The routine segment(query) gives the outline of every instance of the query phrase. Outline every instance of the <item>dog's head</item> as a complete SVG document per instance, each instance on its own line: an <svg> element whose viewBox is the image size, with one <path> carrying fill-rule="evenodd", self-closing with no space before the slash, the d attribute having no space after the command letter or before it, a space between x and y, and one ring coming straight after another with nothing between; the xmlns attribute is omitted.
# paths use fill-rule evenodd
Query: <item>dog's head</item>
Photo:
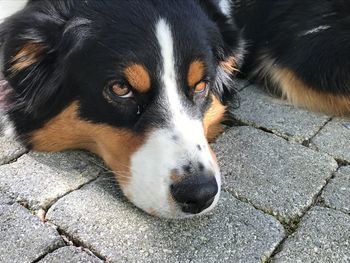
<svg viewBox="0 0 350 263"><path fill-rule="evenodd" d="M4 75L14 91L8 102L13 106L8 113L18 132L34 150L56 151L79 148L87 149L101 156L114 173L125 195L137 206L151 214L172 218L180 218L210 210L218 201L220 190L220 174L218 165L206 139L215 135L226 108L221 104L233 97L232 77L241 54L239 35L231 21L220 10L220 5L210 1L165 1L161 0L125 1L32 1L24 10L8 20L3 26L1 35L4 40Z"/></svg>

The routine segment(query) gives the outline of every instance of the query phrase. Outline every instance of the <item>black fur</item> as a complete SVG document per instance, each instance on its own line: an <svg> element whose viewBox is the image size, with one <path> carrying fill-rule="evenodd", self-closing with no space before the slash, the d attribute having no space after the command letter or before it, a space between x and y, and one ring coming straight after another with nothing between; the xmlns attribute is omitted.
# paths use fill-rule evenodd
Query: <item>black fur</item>
<svg viewBox="0 0 350 263"><path fill-rule="evenodd" d="M248 54L242 72L249 74L254 72L258 74L253 76L265 81L265 75L255 71L266 63L262 57L266 56L274 60L274 66L290 69L312 89L329 94L350 96L350 2L345 0L234 0L232 8L237 25L243 30L247 43ZM310 30L319 28L319 32L310 32Z"/></svg>
<svg viewBox="0 0 350 263"><path fill-rule="evenodd" d="M0 34L4 56L3 73L13 90L12 95L7 98L11 108L7 113L15 125L18 134L23 136L41 127L75 100L79 101L81 118L98 123L104 123L117 127L124 127L135 131L146 129L151 125L161 125L167 121L166 113L158 99L159 92L162 88L159 79L160 50L154 35L154 24L160 17L164 17L171 24L175 40L176 59L179 66L179 80L185 104L194 115L203 115L209 104L210 98L204 101L196 101L188 91L185 79L189 64L194 59L199 58L206 62L206 74L213 94L223 101L235 93L233 85L217 80L217 68L220 62L233 54L239 35L235 25L221 13L216 2L191 0L171 1L155 0L116 1L104 0L62 0L58 1L44 0L32 0L23 10L8 19L1 25ZM152 79L152 92L145 94L136 94L135 99L131 101L122 100L114 104L108 103L103 95L103 90L110 81L116 80L123 83L122 69L126 65L134 62L144 64L149 71ZM25 69L18 72L11 70L13 57L28 43L34 43L44 47L35 63ZM142 114L136 114L140 109Z"/></svg>

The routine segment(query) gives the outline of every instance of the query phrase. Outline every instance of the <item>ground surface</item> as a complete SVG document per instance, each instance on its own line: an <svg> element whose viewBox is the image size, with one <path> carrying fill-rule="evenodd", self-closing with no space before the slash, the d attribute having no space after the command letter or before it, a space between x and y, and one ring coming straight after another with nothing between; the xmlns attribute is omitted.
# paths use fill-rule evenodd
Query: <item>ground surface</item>
<svg viewBox="0 0 350 263"><path fill-rule="evenodd" d="M0 136L0 262L200 262L350 262L350 120L334 118L294 108L269 96L252 85L241 90L241 108L233 111L237 126L229 128L213 145L220 163L224 180L224 188L220 204L212 213L204 217L183 221L167 221L151 217L136 209L122 197L121 193L98 160L86 153L76 152L49 154L27 152L19 145ZM38 218L45 219L44 223Z"/></svg>

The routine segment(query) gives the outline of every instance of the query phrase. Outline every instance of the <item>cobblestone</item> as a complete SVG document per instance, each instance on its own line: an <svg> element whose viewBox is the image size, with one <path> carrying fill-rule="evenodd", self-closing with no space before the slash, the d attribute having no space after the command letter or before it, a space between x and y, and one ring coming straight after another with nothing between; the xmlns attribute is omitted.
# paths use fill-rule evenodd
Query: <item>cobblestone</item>
<svg viewBox="0 0 350 263"><path fill-rule="evenodd" d="M103 261L96 257L87 253L81 249L71 246L67 247L63 247L46 256L41 260L40 259L39 263L102 263Z"/></svg>
<svg viewBox="0 0 350 263"><path fill-rule="evenodd" d="M251 125L255 127L266 129L278 135L300 142L306 141L313 137L318 132L320 128L324 126L330 118L324 115L315 113L294 107L281 100L275 98L255 86L251 86L240 92L241 104L240 108L232 110L233 116L240 122Z"/></svg>
<svg viewBox="0 0 350 263"><path fill-rule="evenodd" d="M46 209L49 205L60 197L73 190L77 189L88 182L96 178L102 170L88 161L92 158L85 153L77 152L68 152L66 153L56 153L52 154L38 153L30 153L23 156L13 163L0 166L0 191L5 193L18 201L27 205L33 210Z"/></svg>
<svg viewBox="0 0 350 263"><path fill-rule="evenodd" d="M314 138L312 142L316 147L319 150L329 154L337 159L341 161L346 161L344 162L350 163L350 119L342 119L336 118L325 126L318 135Z"/></svg>
<svg viewBox="0 0 350 263"><path fill-rule="evenodd" d="M9 263L7 262L16 263L31 262L52 251L64 245L63 241L56 230L43 224L38 218L34 216L27 210L16 203L11 202L9 198L0 193L0 262Z"/></svg>
<svg viewBox="0 0 350 263"><path fill-rule="evenodd" d="M0 134L0 165L2 165L10 162L21 156L21 155L25 153L25 148L20 144Z"/></svg>
<svg viewBox="0 0 350 263"><path fill-rule="evenodd" d="M222 172L225 177L225 186L240 199L246 200L255 206L277 216L281 220L288 223L289 221L302 216L306 209L311 206L314 200L330 178L338 166L334 159L324 154L315 152L301 145L290 143L274 135L249 127L237 127L225 133L217 142L214 146L214 150L217 154Z"/></svg>
<svg viewBox="0 0 350 263"><path fill-rule="evenodd" d="M326 206L342 211L346 213L350 214L350 166L342 167L339 171L335 176L325 188L323 192L321 197Z"/></svg>
<svg viewBox="0 0 350 263"><path fill-rule="evenodd" d="M60 227L68 236L84 244L89 244L90 249L106 258L111 262L217 262L221 261L232 262L259 262L271 254L284 236L284 230L280 223L272 217L265 214L239 201L227 194L223 194L219 207L210 215L191 220L179 221L169 221L153 218L136 209L122 198L120 193L108 179L102 178L95 183L71 194L62 199L49 210L47 219Z"/></svg>
<svg viewBox="0 0 350 263"><path fill-rule="evenodd" d="M286 241L280 253L278 253L272 262L275 263L306 263L310 262L327 263L331 262L346 263L350 261L350 217L347 215L331 209L315 207L304 218L297 232Z"/></svg>

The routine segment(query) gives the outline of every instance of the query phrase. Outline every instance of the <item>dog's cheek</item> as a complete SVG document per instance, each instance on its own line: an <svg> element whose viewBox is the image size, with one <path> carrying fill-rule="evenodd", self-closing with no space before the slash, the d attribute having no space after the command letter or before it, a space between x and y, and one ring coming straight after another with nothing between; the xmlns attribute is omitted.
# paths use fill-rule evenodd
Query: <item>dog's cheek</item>
<svg viewBox="0 0 350 263"><path fill-rule="evenodd" d="M223 132L223 127L222 122L224 119L226 110L226 106L223 105L216 96L212 96L212 101L210 106L204 116L203 123L205 135L208 141L210 142L214 140L217 136Z"/></svg>
<svg viewBox="0 0 350 263"><path fill-rule="evenodd" d="M74 102L58 115L45 124L42 128L32 132L29 136L29 143L33 150L54 152L72 149L84 149L93 152L102 158L106 164L115 174L117 180L122 187L127 184L131 175L130 166L130 162L132 155L142 146L146 134L136 134L128 130L117 128L103 124L96 124L83 120L79 118L79 102Z"/></svg>

